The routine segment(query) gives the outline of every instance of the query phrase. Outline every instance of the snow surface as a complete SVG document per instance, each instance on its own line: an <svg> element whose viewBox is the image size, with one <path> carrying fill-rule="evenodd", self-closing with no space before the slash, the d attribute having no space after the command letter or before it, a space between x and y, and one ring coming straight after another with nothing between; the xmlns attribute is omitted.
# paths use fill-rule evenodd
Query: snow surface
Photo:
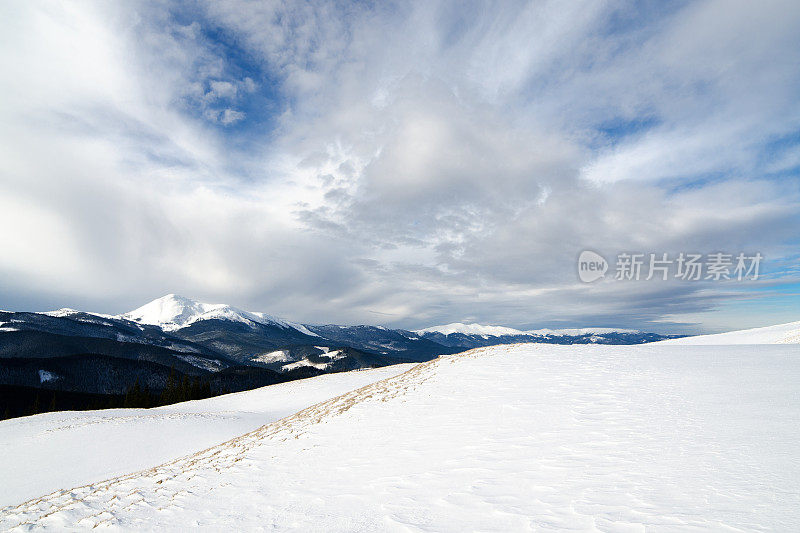
<svg viewBox="0 0 800 533"><path fill-rule="evenodd" d="M6 324L10 324L14 321L9 322L7 321L0 321L0 332L4 332L19 331L19 329L17 328L6 326Z"/></svg>
<svg viewBox="0 0 800 533"><path fill-rule="evenodd" d="M42 312L37 314L49 315L48 316L63 318L64 317L70 317L81 314L85 315L89 315L100 318L109 319L118 318L117 316L100 313L90 312L85 312L65 307L54 311ZM89 321L87 320L80 320L83 321Z"/></svg>
<svg viewBox="0 0 800 533"><path fill-rule="evenodd" d="M172 331L188 326L197 321L213 319L236 321L246 323L258 323L295 329L304 334L311 336L318 336L303 325L291 322L262 313L244 311L225 304L210 304L200 302L174 294L168 294L132 311L122 314L118 318L130 320L144 324L156 325L167 331Z"/></svg>
<svg viewBox="0 0 800 533"><path fill-rule="evenodd" d="M287 350L277 350L266 353L258 354L251 357L251 360L255 362L270 363L291 361L290 352Z"/></svg>
<svg viewBox="0 0 800 533"><path fill-rule="evenodd" d="M40 379L40 383L44 383L50 381L56 381L60 377L48 371L39 369L38 374Z"/></svg>
<svg viewBox="0 0 800 533"><path fill-rule="evenodd" d="M322 363L317 363L310 361L307 357L292 363L281 366L281 371L289 371L298 368L308 366L321 370L326 370L335 361L345 357L341 352L341 350L327 351L325 356L331 359L330 361Z"/></svg>
<svg viewBox="0 0 800 533"><path fill-rule="evenodd" d="M80 311L70 308L65 307L54 311L42 312L42 314L54 317L67 317L76 314L80 313Z"/></svg>
<svg viewBox="0 0 800 533"><path fill-rule="evenodd" d="M784 324L717 334L696 336L660 341L657 344L688 345L746 345L769 344L800 344L800 321Z"/></svg>
<svg viewBox="0 0 800 533"><path fill-rule="evenodd" d="M105 525L127 530L430 531L755 531L800 531L800 347L795 345L721 346L640 345L622 346L522 344L482 348L413 366L406 372L333 398L209 449L162 465L102 482L82 470L113 455L123 463L106 469L139 468L158 445L182 449L181 432L212 432L213 419L194 418L180 405L175 420L141 420L136 426L114 425L70 429L61 437L57 424L42 416L0 423L0 442L5 443L3 472L5 500L27 498L33 491L28 479L39 476L38 487L67 487L52 479L72 470L71 481L92 483L0 510L0 529L83 528ZM115 450L122 432L151 445ZM230 408L235 414L255 408L245 392ZM199 408L193 414L218 413L222 406Z"/></svg>
<svg viewBox="0 0 800 533"><path fill-rule="evenodd" d="M332 374L270 386L248 391L151 409L119 409L96 411L48 413L0 422L0 508L57 490L97 481L149 467L205 449L289 415L316 403L407 370L414 365L406 364L365 371ZM5 528L0 518L0 531Z"/></svg>
<svg viewBox="0 0 800 533"><path fill-rule="evenodd" d="M194 356L187 354L175 354L176 357L194 366L208 371L215 372L219 371L225 367L220 360Z"/></svg>

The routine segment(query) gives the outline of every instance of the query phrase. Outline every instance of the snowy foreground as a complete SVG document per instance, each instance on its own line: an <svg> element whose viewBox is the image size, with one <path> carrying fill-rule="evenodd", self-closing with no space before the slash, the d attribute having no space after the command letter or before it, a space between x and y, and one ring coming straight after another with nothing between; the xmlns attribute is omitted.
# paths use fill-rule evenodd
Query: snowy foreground
<svg viewBox="0 0 800 533"><path fill-rule="evenodd" d="M210 447L295 413L307 407L409 369L411 363L372 370L332 374L201 400L187 402L151 409L120 409L78 412L71 411L43 414L0 422L0 500L0 508L64 488L68 488L148 468Z"/></svg>
<svg viewBox="0 0 800 533"><path fill-rule="evenodd" d="M0 529L112 527L129 530L175 529L317 531L525 531L529 530L652 531L800 531L800 345L733 345L701 346L657 344L635 346L549 345L529 344L483 348L403 369L403 373L364 386L312 406L209 449L149 469L55 493L0 510ZM58 435L83 430L79 427L52 430L55 446L69 447L56 459L47 456L53 451L41 442L26 451L20 432L34 443L48 422L41 416L0 423L1 461L21 466L2 465L4 502L31 497L30 475L46 490L62 485L60 469L72 467L62 462L83 454L116 454L117 431L134 434L127 422L100 423L82 439ZM184 406L173 406L184 429L172 431L162 420L136 422L135 431L167 448L183 431L212 424L213 417L190 417ZM271 388L241 394L229 407L235 411L261 412L266 421L279 416L263 405L282 400L258 396ZM351 379L341 374L294 383L299 395L309 394L317 380ZM221 412L213 403L231 401L221 396L193 413ZM87 482L94 474L70 473L76 482ZM149 448L142 456L160 460ZM373 371L354 373L379 378Z"/></svg>

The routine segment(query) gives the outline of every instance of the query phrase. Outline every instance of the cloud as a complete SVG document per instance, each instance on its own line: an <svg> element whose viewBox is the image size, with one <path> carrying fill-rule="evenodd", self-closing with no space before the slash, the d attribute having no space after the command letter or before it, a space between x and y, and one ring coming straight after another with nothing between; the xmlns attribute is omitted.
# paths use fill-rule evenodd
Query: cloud
<svg viewBox="0 0 800 533"><path fill-rule="evenodd" d="M206 96L210 99L235 98L237 94L236 86L230 82L214 80L209 83L210 89Z"/></svg>
<svg viewBox="0 0 800 533"><path fill-rule="evenodd" d="M225 109L222 113L220 120L221 124L229 125L244 119L246 115L245 113L231 109Z"/></svg>
<svg viewBox="0 0 800 533"><path fill-rule="evenodd" d="M347 7L332 2L255 4L233 0L183 5L84 2L46 6L25 2L5 4L0 39L0 213L2 254L0 297L18 307L78 305L116 313L170 291L311 321L380 322L407 327L470 320L523 327L577 325L683 328L744 296L724 285L675 283L579 284L573 268L578 252L588 248L602 252L759 251L781 265L797 246L800 198L796 160L800 114L797 109L800 10L790 2L692 2L678 5L508 2L490 9L482 4L420 3Z"/></svg>

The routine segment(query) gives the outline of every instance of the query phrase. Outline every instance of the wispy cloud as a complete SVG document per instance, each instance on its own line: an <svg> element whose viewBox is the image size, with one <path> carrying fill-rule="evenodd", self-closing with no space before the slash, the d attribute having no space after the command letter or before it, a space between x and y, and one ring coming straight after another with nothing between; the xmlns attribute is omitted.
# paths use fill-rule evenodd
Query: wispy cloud
<svg viewBox="0 0 800 533"><path fill-rule="evenodd" d="M0 7L0 196L2 307L81 305L116 312L166 292L179 292L311 321L371 322L379 312L395 325L413 327L435 322L473 320L527 327L570 324L644 327L701 320L720 305L727 309L742 294L703 284L579 285L574 272L575 257L584 247L604 251L759 250L777 265L797 248L800 217L798 92L800 88L800 9L792 2L697 1L664 6L658 3L537 2L344 5L331 2L257 4L230 0L195 4L66 3L11 2ZM748 317L728 313L730 324L745 325Z"/></svg>

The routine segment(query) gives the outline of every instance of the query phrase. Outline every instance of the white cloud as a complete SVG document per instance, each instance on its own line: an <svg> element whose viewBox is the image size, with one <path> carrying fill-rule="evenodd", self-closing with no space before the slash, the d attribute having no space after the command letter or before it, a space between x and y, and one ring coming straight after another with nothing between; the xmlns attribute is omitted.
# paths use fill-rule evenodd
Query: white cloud
<svg viewBox="0 0 800 533"><path fill-rule="evenodd" d="M8 299L24 302L27 292L73 307L76 297L112 312L169 291L223 301L309 321L389 322L410 327L465 319L532 327L570 320L576 325L640 325L702 314L730 297L722 291L704 287L643 285L589 287L577 284L572 267L581 249L663 251L732 248L784 254L800 216L797 180L776 181L763 174L792 168L792 145L773 161L764 143L800 130L797 106L800 11L791 3L768 4L697 2L662 13L596 3L506 3L491 10L476 4L421 3L342 10L332 3L297 4L210 2L191 20L176 24L164 6L126 3L5 4L0 39L0 200L5 207L0 246L13 252L0 259L0 272L16 285L0 287ZM232 36L253 68L243 73L202 30L212 25ZM245 105L250 98L273 98L268 130ZM606 123L645 120L649 126L612 135L601 131ZM246 143L227 134L245 128ZM14 225L25 214L25 230Z"/></svg>
<svg viewBox="0 0 800 533"><path fill-rule="evenodd" d="M229 125L244 119L246 115L244 112L237 111L233 109L228 108L223 111L220 120L221 124Z"/></svg>
<svg viewBox="0 0 800 533"><path fill-rule="evenodd" d="M207 94L208 97L212 99L227 98L234 98L237 94L236 86L230 82L214 80L210 82L210 90Z"/></svg>

